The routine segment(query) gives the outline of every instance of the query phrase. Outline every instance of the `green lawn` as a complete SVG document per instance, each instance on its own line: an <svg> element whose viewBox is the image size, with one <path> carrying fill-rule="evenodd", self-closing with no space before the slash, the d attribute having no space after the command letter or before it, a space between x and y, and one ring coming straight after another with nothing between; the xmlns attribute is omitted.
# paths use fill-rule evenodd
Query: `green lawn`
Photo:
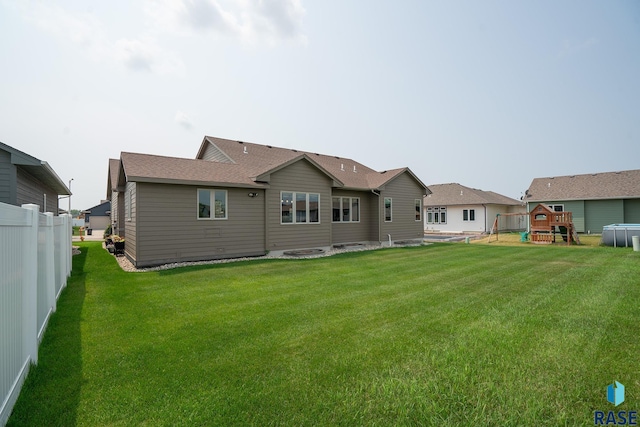
<svg viewBox="0 0 640 427"><path fill-rule="evenodd" d="M81 255L74 257L74 270L41 346L39 366L32 369L8 425L48 426L145 425L426 425L451 426L474 425L529 426L552 425L593 425L594 410L640 410L640 309L640 255L631 249L447 244L354 253L310 260L258 260L145 273L124 273L98 242L83 242ZM606 400L606 387L616 379L626 386L626 401L616 408Z"/></svg>

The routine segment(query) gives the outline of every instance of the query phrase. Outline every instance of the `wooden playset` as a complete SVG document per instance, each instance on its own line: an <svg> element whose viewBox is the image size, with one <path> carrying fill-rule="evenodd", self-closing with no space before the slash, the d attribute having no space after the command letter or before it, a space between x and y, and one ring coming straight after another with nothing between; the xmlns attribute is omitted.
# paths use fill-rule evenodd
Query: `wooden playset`
<svg viewBox="0 0 640 427"><path fill-rule="evenodd" d="M573 242L580 244L579 238L572 220L572 212L555 211L543 204L539 204L529 213L519 213L497 214L489 236L489 242L491 242L492 235L496 235L496 240L498 240L499 219L503 216L529 216L530 232L528 237L532 243L541 244L550 244L556 242L556 236L560 235L563 239L569 245ZM524 237L522 241L526 241L526 233L522 233ZM558 230L556 233L556 226Z"/></svg>

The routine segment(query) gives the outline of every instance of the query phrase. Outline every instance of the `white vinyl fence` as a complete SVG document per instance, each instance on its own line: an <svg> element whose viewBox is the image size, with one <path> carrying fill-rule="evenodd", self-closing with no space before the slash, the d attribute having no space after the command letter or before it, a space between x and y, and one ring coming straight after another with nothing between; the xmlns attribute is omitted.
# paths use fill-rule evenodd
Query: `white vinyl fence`
<svg viewBox="0 0 640 427"><path fill-rule="evenodd" d="M39 214L39 206L30 204L19 207L0 203L0 427L5 425L16 401L31 364L38 364L38 348L50 316L56 309L56 301L64 287L71 270L71 238L72 234L71 219L69 215L54 216L50 213Z"/></svg>

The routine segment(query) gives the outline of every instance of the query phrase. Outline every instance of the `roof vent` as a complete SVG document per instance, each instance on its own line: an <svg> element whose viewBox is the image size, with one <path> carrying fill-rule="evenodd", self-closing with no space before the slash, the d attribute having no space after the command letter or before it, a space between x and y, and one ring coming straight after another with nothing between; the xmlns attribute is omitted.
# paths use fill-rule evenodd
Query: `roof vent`
<svg viewBox="0 0 640 427"><path fill-rule="evenodd" d="M341 171L344 171L344 165L345 164L341 163Z"/></svg>
<svg viewBox="0 0 640 427"><path fill-rule="evenodd" d="M463 196L463 190L460 191L460 196Z"/></svg>
<svg viewBox="0 0 640 427"><path fill-rule="evenodd" d="M549 188L551 187L551 183L549 182L547 185L548 189Z"/></svg>
<svg viewBox="0 0 640 427"><path fill-rule="evenodd" d="M247 148L245 145L244 148L243 152L244 154L248 154Z"/></svg>
<svg viewBox="0 0 640 427"><path fill-rule="evenodd" d="M356 169L356 165L354 165L353 168L353 172L356 173L357 173Z"/></svg>
<svg viewBox="0 0 640 427"><path fill-rule="evenodd" d="M267 145L267 148L272 148L272 146L271 145Z"/></svg>

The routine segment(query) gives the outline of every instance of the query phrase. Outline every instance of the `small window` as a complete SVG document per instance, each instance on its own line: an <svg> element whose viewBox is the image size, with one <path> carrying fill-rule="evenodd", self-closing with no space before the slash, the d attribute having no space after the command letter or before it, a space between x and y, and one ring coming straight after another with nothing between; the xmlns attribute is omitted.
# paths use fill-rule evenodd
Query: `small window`
<svg viewBox="0 0 640 427"><path fill-rule="evenodd" d="M351 211L351 218L352 222L359 222L359 198L352 198L351 201L352 208Z"/></svg>
<svg viewBox="0 0 640 427"><path fill-rule="evenodd" d="M198 189L198 219L227 219L227 190Z"/></svg>
<svg viewBox="0 0 640 427"><path fill-rule="evenodd" d="M281 222L284 224L289 223L293 223L293 193L289 192L281 192Z"/></svg>
<svg viewBox="0 0 640 427"><path fill-rule="evenodd" d="M319 223L319 199L320 195L315 193L309 193L309 223Z"/></svg>
<svg viewBox="0 0 640 427"><path fill-rule="evenodd" d="M359 222L359 198L343 197L332 197L332 222Z"/></svg>
<svg viewBox="0 0 640 427"><path fill-rule="evenodd" d="M307 193L296 193L295 199L296 201L296 223L307 223Z"/></svg>
<svg viewBox="0 0 640 427"><path fill-rule="evenodd" d="M463 212L463 221L475 221L475 209L464 209Z"/></svg>
<svg viewBox="0 0 640 427"><path fill-rule="evenodd" d="M350 208L350 198L342 198L342 222L349 222L351 221Z"/></svg>
<svg viewBox="0 0 640 427"><path fill-rule="evenodd" d="M126 189L125 192L124 202L125 208L125 220L127 221L131 221L131 212L132 198L131 189Z"/></svg>
<svg viewBox="0 0 640 427"><path fill-rule="evenodd" d="M385 221L386 222L392 222L392 198L384 198Z"/></svg>
<svg viewBox="0 0 640 427"><path fill-rule="evenodd" d="M447 207L427 207L427 224L446 224L447 216L446 211ZM416 205L416 221L417 219L417 210L418 206ZM418 200L416 198L416 203Z"/></svg>
<svg viewBox="0 0 640 427"><path fill-rule="evenodd" d="M422 200L420 199L415 199L415 220L417 221L421 221L422 219L421 215L422 209Z"/></svg>
<svg viewBox="0 0 640 427"><path fill-rule="evenodd" d="M320 222L319 214L320 210L320 195L316 193L290 192L281 192L281 224L293 224L316 223Z"/></svg>

